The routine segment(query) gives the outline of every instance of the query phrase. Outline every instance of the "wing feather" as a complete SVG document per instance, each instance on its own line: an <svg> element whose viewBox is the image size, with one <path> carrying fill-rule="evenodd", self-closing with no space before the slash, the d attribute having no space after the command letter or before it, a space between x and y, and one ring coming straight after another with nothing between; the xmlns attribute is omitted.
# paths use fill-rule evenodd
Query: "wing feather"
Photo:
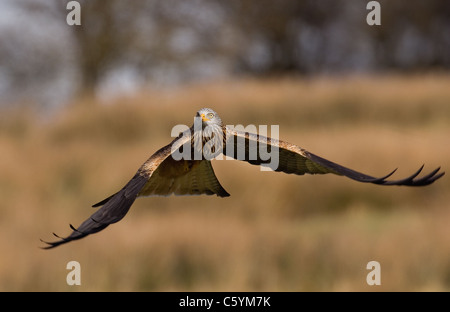
<svg viewBox="0 0 450 312"><path fill-rule="evenodd" d="M120 221L126 214L136 198L137 190L140 190L147 181L147 177L138 171L134 177L126 184L127 185L114 195L99 203L101 205L104 201L104 205L94 213L77 228L74 228L71 224L70 226L73 231L68 237L62 238L55 234L54 235L61 240L51 242L42 241L48 245L43 249L50 249L71 241L80 239L88 235L99 232L111 224Z"/></svg>
<svg viewBox="0 0 450 312"><path fill-rule="evenodd" d="M440 168L436 169L422 178L416 178L422 170L423 166L414 174L404 179L396 180L387 180L396 170L383 177L378 178L365 174L343 166L316 155L296 145L286 142L250 133L235 130L228 127L224 127L224 131L226 139L224 155L240 160L246 161L254 165L260 165L269 167L273 170L287 173L300 175L309 174L321 174L332 173L338 175L342 175L357 181L382 185L393 185L420 186L429 185L444 175L444 171L439 173ZM260 152L265 150L270 152L277 151L273 154L278 158L278 162L261 156Z"/></svg>
<svg viewBox="0 0 450 312"><path fill-rule="evenodd" d="M222 196L230 196L221 186L216 177L209 161L187 161L181 160L177 162L170 156L174 150L191 140L189 136L180 135L168 145L162 148L155 153L142 165L134 176L121 190L96 204L93 207L103 206L94 213L77 228L70 226L73 231L68 237L61 237L54 234L59 240L52 242L43 242L49 245L43 249L48 249L53 248L71 241L80 239L88 235L99 232L108 226L121 220L127 213L137 197L141 196L156 195L168 195L172 193L179 195L204 194Z"/></svg>

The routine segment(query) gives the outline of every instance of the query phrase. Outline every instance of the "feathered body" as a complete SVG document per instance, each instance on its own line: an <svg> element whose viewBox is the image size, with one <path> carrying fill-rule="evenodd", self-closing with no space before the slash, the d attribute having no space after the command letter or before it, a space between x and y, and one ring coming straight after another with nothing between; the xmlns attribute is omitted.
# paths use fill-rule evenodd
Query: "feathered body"
<svg viewBox="0 0 450 312"><path fill-rule="evenodd" d="M230 157L256 165L269 166L272 170L292 174L323 174L330 173L344 176L360 182L388 185L423 186L432 183L444 175L444 172L439 173L440 167L420 178L416 178L422 170L423 166L414 174L404 179L398 180L387 180L396 170L380 178L376 178L332 162L316 155L294 144L275 139L233 129L223 126L221 118L211 109L205 108L198 111L194 119L194 126L182 133L170 143L156 152L141 166L133 177L121 190L96 204L92 207L101 207L77 228L71 226L73 231L68 237L62 238L56 235L60 240L53 242L47 242L48 246L43 248L49 249L100 231L109 225L122 219L126 214L137 197L161 195L216 195L220 197L227 197L231 195L222 187L215 174L210 161L220 153ZM275 162L263 155L264 150L275 152L272 157L278 157Z"/></svg>

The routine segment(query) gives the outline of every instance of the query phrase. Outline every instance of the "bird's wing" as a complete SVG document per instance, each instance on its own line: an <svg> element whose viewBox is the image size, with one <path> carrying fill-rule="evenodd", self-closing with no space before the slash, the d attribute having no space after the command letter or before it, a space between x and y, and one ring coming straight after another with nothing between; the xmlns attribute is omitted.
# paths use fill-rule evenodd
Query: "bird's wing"
<svg viewBox="0 0 450 312"><path fill-rule="evenodd" d="M70 226L73 231L68 237L63 238L53 234L60 239L54 242L44 242L48 244L44 249L49 249L71 241L79 239L102 230L111 224L120 221L126 214L137 197L143 196L160 195L194 195L205 194L210 195L215 194L221 197L230 196L220 184L215 175L209 160L182 160L176 161L171 155L173 151L180 148L185 144L191 144L191 140L190 136L181 136L181 135L168 145L160 149L147 160L139 169L133 178L118 192L96 204L92 207L101 207L77 228Z"/></svg>
<svg viewBox="0 0 450 312"><path fill-rule="evenodd" d="M271 168L272 170L301 175L306 174L322 174L331 173L348 177L356 181L384 185L395 185L422 186L430 184L444 175L444 171L439 173L440 167L420 178L416 178L422 170L423 165L419 170L409 177L399 180L387 180L396 170L383 177L377 178L348 168L318 156L296 145L282 141L246 132L238 131L228 127L224 127L225 145L224 154L235 159L242 160L254 165L262 165Z"/></svg>

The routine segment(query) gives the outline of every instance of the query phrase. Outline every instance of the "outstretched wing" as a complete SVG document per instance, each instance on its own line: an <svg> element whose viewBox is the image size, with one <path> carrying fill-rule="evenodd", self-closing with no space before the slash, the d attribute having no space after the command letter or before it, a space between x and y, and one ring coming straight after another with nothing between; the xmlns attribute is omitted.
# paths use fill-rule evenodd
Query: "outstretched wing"
<svg viewBox="0 0 450 312"><path fill-rule="evenodd" d="M261 165L266 166L275 171L301 175L306 174L322 174L331 173L348 177L356 181L384 185L393 185L422 186L430 184L444 175L444 171L439 173L440 167L434 170L428 174L420 178L416 178L422 170L423 166L416 172L412 175L404 179L398 180L385 180L389 177L396 171L396 169L387 175L379 178L374 177L345 167L311 153L296 145L282 141L250 133L238 131L224 126L224 132L226 139L224 154L230 157L247 162L254 165Z"/></svg>
<svg viewBox="0 0 450 312"><path fill-rule="evenodd" d="M88 235L99 232L111 224L120 221L126 214L136 198L137 194L146 182L148 178L139 172L137 172L135 176L127 183L125 187L115 194L105 203L103 207L98 210L86 220L77 228L71 225L70 226L73 231L68 237L61 237L53 233L53 234L61 240L53 242L44 242L49 245L42 249L50 249L71 241L80 239Z"/></svg>
<svg viewBox="0 0 450 312"><path fill-rule="evenodd" d="M162 195L195 195L204 194L211 195L215 194L221 197L230 196L220 184L215 175L209 160L182 160L177 161L170 157L173 151L191 140L189 136L181 136L168 145L160 149L147 160L139 169L133 178L118 192L92 206L95 207L103 206L93 214L77 228L70 226L73 231L69 236L64 238L54 234L60 240L53 242L43 242L49 244L43 249L49 249L74 240L80 239L88 235L99 232L111 224L120 221L127 213L137 197L143 196Z"/></svg>

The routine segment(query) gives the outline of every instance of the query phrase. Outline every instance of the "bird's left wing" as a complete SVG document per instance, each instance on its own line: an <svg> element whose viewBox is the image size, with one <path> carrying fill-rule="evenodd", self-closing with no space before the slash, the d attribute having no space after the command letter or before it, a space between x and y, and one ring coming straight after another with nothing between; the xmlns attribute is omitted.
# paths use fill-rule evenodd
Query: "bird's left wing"
<svg viewBox="0 0 450 312"><path fill-rule="evenodd" d="M224 127L225 145L224 155L247 162L254 165L259 165L266 166L276 171L301 175L306 174L322 174L331 173L345 176L357 181L362 182L384 185L424 186L432 183L444 175L444 171L439 173L440 167L434 170L428 174L420 178L416 178L422 170L423 166L416 172L412 175L406 178L398 180L387 180L396 170L385 176L377 178L354 170L343 166L318 156L294 144L255 134L239 131L228 127Z"/></svg>

